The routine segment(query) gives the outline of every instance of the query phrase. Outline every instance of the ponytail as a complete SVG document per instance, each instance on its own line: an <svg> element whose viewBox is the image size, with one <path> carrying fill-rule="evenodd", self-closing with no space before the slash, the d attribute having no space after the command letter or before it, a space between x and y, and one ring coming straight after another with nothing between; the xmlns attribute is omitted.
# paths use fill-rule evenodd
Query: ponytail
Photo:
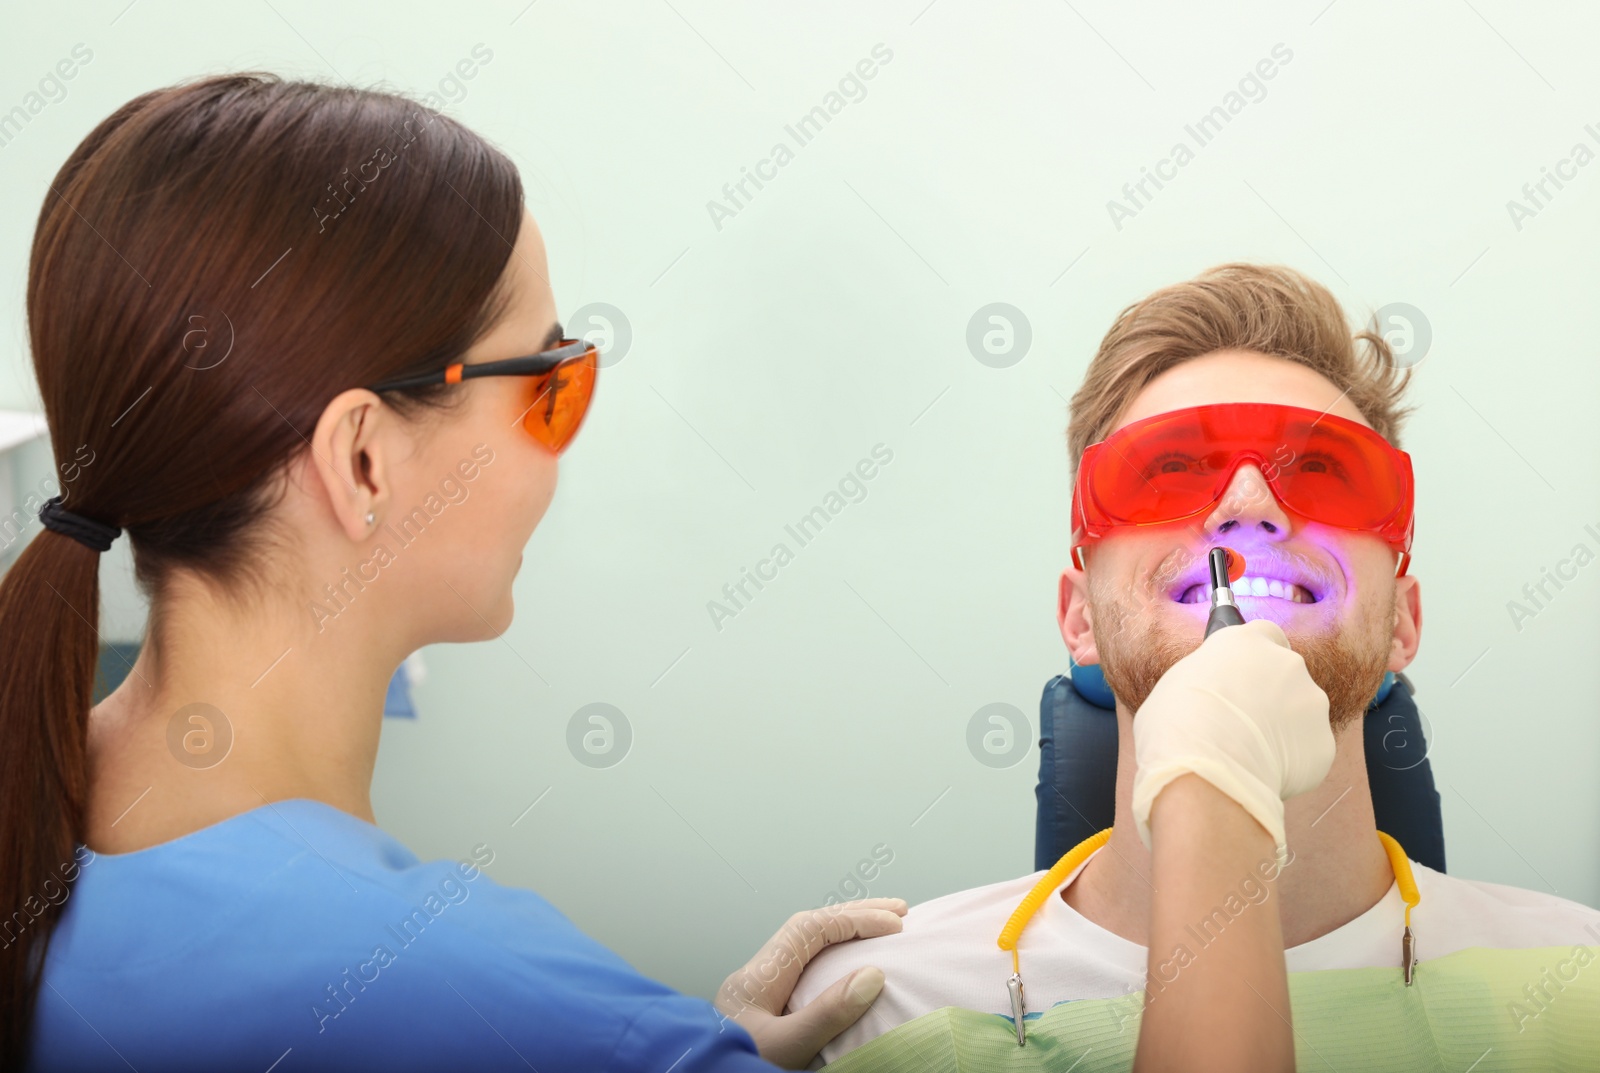
<svg viewBox="0 0 1600 1073"><path fill-rule="evenodd" d="M51 932L69 898L78 870L76 849L87 806L87 731L97 657L97 627L99 611L98 553L69 535L44 529L30 542L0 580L0 649L8 666L0 679L0 846L5 848L0 873L0 1010L0 1069L22 1069Z"/></svg>

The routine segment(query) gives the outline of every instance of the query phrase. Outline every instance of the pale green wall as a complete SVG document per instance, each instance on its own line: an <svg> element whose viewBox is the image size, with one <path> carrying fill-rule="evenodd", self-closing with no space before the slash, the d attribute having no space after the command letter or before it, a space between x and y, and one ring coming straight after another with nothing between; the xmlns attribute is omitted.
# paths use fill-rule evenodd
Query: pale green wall
<svg viewBox="0 0 1600 1073"><path fill-rule="evenodd" d="M91 126L136 93L197 73L251 67L429 90L480 42L494 53L450 110L517 159L546 239L562 314L599 301L624 310L634 333L628 355L604 374L595 410L519 577L517 620L501 642L427 650L420 721L387 728L375 788L381 822L421 854L455 856L488 841L500 880L533 887L648 973L706 995L792 911L819 903L881 842L895 855L871 891L922 899L1031 870L1035 747L1014 768L986 768L967 751L967 720L985 703L1010 702L1036 723L1039 687L1066 662L1053 620L1054 578L1068 558L1064 402L1117 311L1153 289L1230 258L1288 262L1330 285L1355 317L1397 301L1423 309L1434 331L1406 438L1421 480L1415 574L1424 580L1426 640L1412 673L1433 732L1452 872L1600 902L1600 680L1600 566L1590 566L1518 631L1506 604L1600 525L1595 332L1600 165L1590 164L1518 231L1506 203L1600 126L1592 8L1303 2L1186 6L1159 17L1108 3L581 3L330 4L111 1L14 11L0 47L0 110L81 41L95 57L0 155L10 211L0 216L0 407L36 405L21 313L28 244L49 176ZM714 630L705 606L880 441L894 460L738 617ZM1142 211L1115 228L1106 205L1281 42L1293 59ZM706 208L880 42L894 54L852 102L719 232ZM592 702L616 704L632 724L631 754L609 770L581 766L566 747L568 718ZM1013 368L986 368L966 348L968 318L991 301L1019 306L1031 323L1032 350ZM106 567L111 634L139 630L122 541ZM22 484L51 464L36 451L19 458Z"/></svg>

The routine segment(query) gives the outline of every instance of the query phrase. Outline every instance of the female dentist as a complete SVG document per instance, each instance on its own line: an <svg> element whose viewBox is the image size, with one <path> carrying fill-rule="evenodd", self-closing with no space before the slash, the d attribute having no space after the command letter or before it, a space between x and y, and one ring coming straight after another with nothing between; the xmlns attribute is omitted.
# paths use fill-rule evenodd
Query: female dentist
<svg viewBox="0 0 1600 1073"><path fill-rule="evenodd" d="M459 124L396 95L237 73L141 94L96 127L58 171L39 216L26 288L30 343L63 490L39 509L44 526L0 582L3 898L3 1068L98 1070L534 1069L538 1071L739 1071L801 1066L872 1004L884 977L862 969L802 1013L778 1017L805 962L827 943L899 931L906 903L882 898L797 916L708 1004L645 978L531 891L500 886L481 872L493 850L480 844L468 860L423 862L375 825L370 795L387 681L406 655L428 644L494 639L509 626L521 554L555 492L557 457L581 424L597 372L594 349L562 338L541 240L511 161ZM123 686L92 710L100 553L126 529L150 613L147 639Z"/></svg>

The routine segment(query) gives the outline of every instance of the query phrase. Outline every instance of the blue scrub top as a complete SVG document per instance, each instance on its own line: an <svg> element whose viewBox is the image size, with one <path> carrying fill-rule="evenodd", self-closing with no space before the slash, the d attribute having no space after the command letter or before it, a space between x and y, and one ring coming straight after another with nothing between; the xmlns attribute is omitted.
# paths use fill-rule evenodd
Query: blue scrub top
<svg viewBox="0 0 1600 1073"><path fill-rule="evenodd" d="M314 1070L516 1070L639 1073L729 1073L776 1069L757 1057L749 1034L710 1005L642 976L534 892L499 885L478 867L493 855L486 846L464 861L424 862L380 829L322 802L295 798L263 806L167 843L119 856L79 851L80 870L51 943L35 1021L30 1068L41 1070L246 1070L279 1073Z"/></svg>

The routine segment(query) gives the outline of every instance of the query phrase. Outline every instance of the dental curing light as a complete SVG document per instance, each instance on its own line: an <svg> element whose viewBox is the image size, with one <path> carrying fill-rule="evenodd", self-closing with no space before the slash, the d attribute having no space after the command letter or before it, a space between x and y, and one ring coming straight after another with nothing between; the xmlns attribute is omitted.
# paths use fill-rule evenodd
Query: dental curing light
<svg viewBox="0 0 1600 1073"><path fill-rule="evenodd" d="M1241 625L1245 621L1236 604L1230 584L1244 575L1245 561L1242 555L1226 547L1214 547L1209 553L1209 560L1211 584L1211 609L1204 636L1208 637L1218 629L1228 626Z"/></svg>

